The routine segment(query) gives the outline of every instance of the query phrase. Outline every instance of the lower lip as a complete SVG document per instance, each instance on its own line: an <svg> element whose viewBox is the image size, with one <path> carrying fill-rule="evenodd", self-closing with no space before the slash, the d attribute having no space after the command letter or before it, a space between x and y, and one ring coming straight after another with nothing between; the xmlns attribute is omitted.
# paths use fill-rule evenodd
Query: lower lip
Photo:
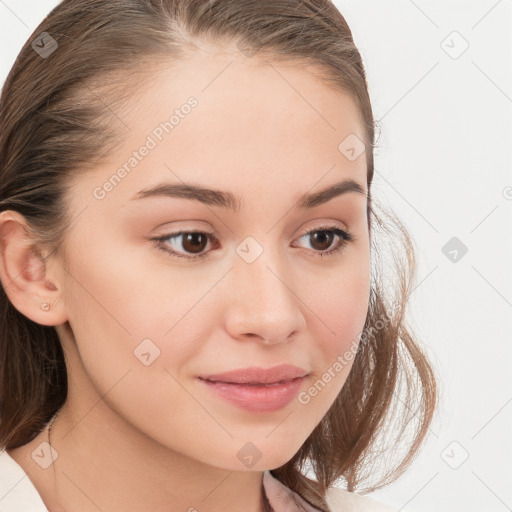
<svg viewBox="0 0 512 512"><path fill-rule="evenodd" d="M267 386L263 385L258 385L238 384L219 382L214 382L199 378L199 380L209 387L214 393L242 409L253 412L270 412L278 410L290 403L297 394L302 383L306 377L301 377L279 384L275 384Z"/></svg>

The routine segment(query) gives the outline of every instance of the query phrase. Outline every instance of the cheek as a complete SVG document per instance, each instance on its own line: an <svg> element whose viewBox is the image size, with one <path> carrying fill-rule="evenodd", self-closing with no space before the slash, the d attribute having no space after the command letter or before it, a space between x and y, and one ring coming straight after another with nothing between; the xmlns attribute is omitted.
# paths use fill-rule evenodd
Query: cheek
<svg viewBox="0 0 512 512"><path fill-rule="evenodd" d="M70 374L76 390L93 403L98 400L87 393L89 381L105 403L121 418L164 444L170 444L170 438L179 439L177 446L186 444L189 432L180 428L175 416L179 410L181 419L189 425L200 412L181 384L184 380L180 370L200 352L198 327L199 321L187 312L197 300L197 292L189 296L178 290L158 294L158 290L140 276L125 271L136 266L132 260L129 265L103 265L95 268L93 273L84 268L74 274L76 281L68 296L71 327L76 340L77 357L71 359ZM87 285L87 290L79 285L78 281ZM160 281L159 290L165 289Z"/></svg>
<svg viewBox="0 0 512 512"><path fill-rule="evenodd" d="M315 315L311 319L311 324L324 331L328 336L319 336L317 340L325 340L325 350L329 351L343 349L346 345L360 334L365 322L368 310L370 290L370 279L369 254L363 250L353 250L343 261L343 256L339 266L323 274L316 273L314 281L310 280L306 284L307 288L302 291L303 296L307 298L307 304Z"/></svg>
<svg viewBox="0 0 512 512"><path fill-rule="evenodd" d="M75 259L71 272L72 276L65 298L70 324L76 339L76 344L82 364L97 388L106 391L129 370L129 379L140 382L139 393L159 389L164 393L171 379L165 368L180 381L180 368L186 368L188 362L200 353L200 340L207 334L198 332L204 324L204 308L208 301L207 294L211 286L211 279L190 280L183 271L165 272L162 262L156 263L147 256L148 248L131 247L106 240L87 245L87 260L95 264L82 262L80 258ZM199 300L206 295L204 302Z"/></svg>
<svg viewBox="0 0 512 512"><path fill-rule="evenodd" d="M368 312L370 289L369 259L362 253L340 265L339 271L322 280L317 279L314 286L310 284L307 296L309 333L310 338L314 341L313 350L317 364L317 377L321 382L312 382L316 389L311 391L311 396L315 396L314 402L320 407L329 406L339 393L352 367Z"/></svg>
<svg viewBox="0 0 512 512"><path fill-rule="evenodd" d="M355 277L341 279L339 285L325 291L317 296L319 316L325 323L325 328L329 330L330 337L326 338L326 350L343 350L355 339L359 339L362 330L366 319L369 302L369 281L362 274Z"/></svg>

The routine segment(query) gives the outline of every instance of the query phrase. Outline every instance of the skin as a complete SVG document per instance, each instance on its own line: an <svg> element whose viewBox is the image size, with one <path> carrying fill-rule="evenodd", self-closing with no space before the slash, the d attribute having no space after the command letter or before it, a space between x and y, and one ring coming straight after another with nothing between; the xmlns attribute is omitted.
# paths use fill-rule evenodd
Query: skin
<svg viewBox="0 0 512 512"><path fill-rule="evenodd" d="M347 364L307 405L295 400L276 412L256 413L243 410L217 397L195 377L255 365L265 368L288 362L310 371L300 391L309 389L361 333L367 313L370 287L367 198L351 191L309 211L292 209L300 194L316 191L347 178L358 182L367 191L365 154L351 162L337 149L341 141L351 133L365 139L354 102L346 95L319 82L312 70L295 64L273 63L220 51L196 53L187 60L154 74L148 86L117 114L130 128L123 144L108 163L78 177L67 199L75 221L63 247L45 261L31 248L23 217L14 210L0 214L1 281L15 307L32 321L56 327L64 348L69 378L68 398L52 426L51 442L59 457L44 470L30 456L49 437L46 429L24 446L7 451L23 467L51 512L70 510L91 511L160 510L263 511L261 484L263 471L281 466L295 454L331 406L347 378L352 363ZM147 135L189 96L195 96L200 104L101 201L92 195L146 139ZM130 201L134 193L162 181L191 183L238 194L245 208L237 215L228 210L187 199L162 197ZM165 254L148 237L176 233L181 228L214 233L219 245L209 241L204 251L210 255L195 262ZM319 253L339 245L339 237L323 245L304 233L327 223L349 231L356 237L340 252L320 257ZM257 240L264 252L250 265L234 251L248 235ZM134 357L134 350L147 337L162 351L149 367ZM249 469L236 455L248 441L257 447L262 457ZM185 254L191 248L178 236L168 247ZM51 304L50 312L39 309L43 299Z"/></svg>

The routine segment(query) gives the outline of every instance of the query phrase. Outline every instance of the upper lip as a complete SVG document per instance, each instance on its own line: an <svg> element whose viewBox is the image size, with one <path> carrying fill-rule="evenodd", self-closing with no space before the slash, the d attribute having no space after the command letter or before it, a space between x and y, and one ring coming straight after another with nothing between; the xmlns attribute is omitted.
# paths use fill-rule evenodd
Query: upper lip
<svg viewBox="0 0 512 512"><path fill-rule="evenodd" d="M233 370L217 374L202 376L199 377L204 380L217 381L229 383L258 384L268 384L295 379L307 375L308 371L302 368L292 365L284 364L265 369L261 367L250 367Z"/></svg>

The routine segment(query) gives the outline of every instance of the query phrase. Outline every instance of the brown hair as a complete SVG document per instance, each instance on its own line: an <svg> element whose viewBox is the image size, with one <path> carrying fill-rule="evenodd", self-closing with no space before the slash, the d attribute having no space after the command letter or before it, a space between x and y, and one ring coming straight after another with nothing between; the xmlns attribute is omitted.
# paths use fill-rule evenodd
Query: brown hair
<svg viewBox="0 0 512 512"><path fill-rule="evenodd" d="M372 111L364 66L345 19L329 0L108 0L64 0L43 20L20 51L4 85L0 101L0 210L16 210L26 218L37 246L46 246L58 251L71 224L65 195L71 182L106 158L123 138L123 130L112 129L115 113L151 75L147 63L169 62L191 54L200 44L236 45L247 58L264 55L272 59L320 66L325 83L350 95L356 103L365 130L368 194L368 219L371 243L372 278L369 310L350 374L331 408L294 457L271 474L314 505L328 511L324 491L343 478L349 491L370 492L396 479L410 465L427 433L437 402L436 380L430 363L405 321L405 310L410 296L415 269L414 247L405 227L391 214L381 219L372 203L370 189L374 173L375 122ZM67 398L67 375L62 348L55 328L33 323L12 305L0 286L0 448L14 448L25 444L35 437ZM397 464L371 485L362 488L363 482L374 479L387 451L405 446L409 447ZM380 267L386 239L392 251L391 280L396 286L383 285ZM59 46L43 58L32 45L46 31ZM385 450L377 441L384 432L391 432L393 437ZM317 481L303 475L304 466L310 462ZM406 444L406 427L415 421ZM401 398L397 395L402 383L406 393Z"/></svg>

